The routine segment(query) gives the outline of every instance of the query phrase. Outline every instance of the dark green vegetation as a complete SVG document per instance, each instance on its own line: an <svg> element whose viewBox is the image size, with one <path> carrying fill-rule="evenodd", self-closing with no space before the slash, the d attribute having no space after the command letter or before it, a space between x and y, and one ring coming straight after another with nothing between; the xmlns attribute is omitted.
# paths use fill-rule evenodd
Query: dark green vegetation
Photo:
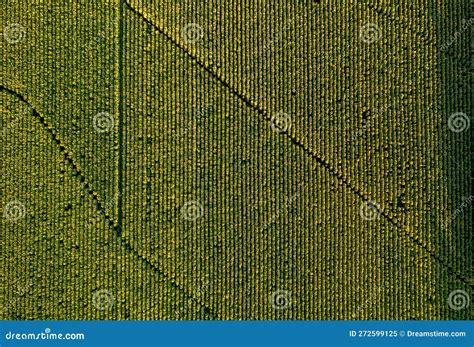
<svg viewBox="0 0 474 347"><path fill-rule="evenodd" d="M357 1L340 4L310 1L164 1L127 1L62 2L8 1L0 17L2 55L0 100L2 132L1 229L2 285L0 289L3 319L472 319L473 241L470 220L471 155L469 41L472 26L469 1Z"/></svg>

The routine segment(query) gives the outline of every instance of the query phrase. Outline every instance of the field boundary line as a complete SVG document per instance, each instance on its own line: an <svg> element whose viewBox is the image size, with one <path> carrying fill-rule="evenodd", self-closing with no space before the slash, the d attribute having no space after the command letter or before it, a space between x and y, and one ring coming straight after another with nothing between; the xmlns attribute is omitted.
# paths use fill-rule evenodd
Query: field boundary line
<svg viewBox="0 0 474 347"><path fill-rule="evenodd" d="M209 74L228 90L232 94L243 102L244 104L253 109L265 119L270 122L271 118L264 109L259 106L243 93L237 90L227 81L216 73L197 57L191 54L188 48L183 45L164 29L160 27L147 17L124 0L124 2L130 10L152 27L165 38L179 49L184 52L189 59L194 62ZM444 267L450 273L463 283L474 288L465 277L460 274L446 261L431 250L420 238L415 235L406 227L400 225L386 212L382 208L377 212L387 220L406 236L422 249L429 254ZM344 177L344 176L335 169L320 155L314 152L292 135L287 132L280 133L288 138L292 143L301 149L315 160L319 164L325 168L328 172L340 181L352 192L367 203L372 201L361 192L350 184Z"/></svg>
<svg viewBox="0 0 474 347"><path fill-rule="evenodd" d="M44 116L42 116L24 96L16 91L0 84L0 92L5 92L15 97L29 106L32 110L34 118L37 119L46 131L52 138L54 143L58 146L66 161L72 168L75 177L77 177L83 185L83 187L95 202L97 210L100 212L99 215L103 215L110 228L110 230L116 233L120 243L124 246L125 249L141 259L154 271L164 277L170 284L174 288L178 290L185 295L188 299L192 299L200 305L211 319L219 319L219 317L206 305L199 299L195 298L190 294L180 285L174 281L162 270L148 259L142 255L120 235L117 235L114 221L112 217L108 215L103 203L100 200L98 193L93 190L91 185L88 181L75 161L71 153L66 148L60 139L57 133L50 125Z"/></svg>

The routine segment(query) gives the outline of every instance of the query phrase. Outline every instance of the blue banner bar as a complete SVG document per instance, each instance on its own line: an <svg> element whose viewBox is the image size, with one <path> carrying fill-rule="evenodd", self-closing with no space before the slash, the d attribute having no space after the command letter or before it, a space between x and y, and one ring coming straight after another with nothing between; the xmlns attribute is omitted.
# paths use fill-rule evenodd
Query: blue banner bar
<svg viewBox="0 0 474 347"><path fill-rule="evenodd" d="M398 346L459 346L474 347L474 325L473 321L1 321L1 346L152 346L276 346Z"/></svg>

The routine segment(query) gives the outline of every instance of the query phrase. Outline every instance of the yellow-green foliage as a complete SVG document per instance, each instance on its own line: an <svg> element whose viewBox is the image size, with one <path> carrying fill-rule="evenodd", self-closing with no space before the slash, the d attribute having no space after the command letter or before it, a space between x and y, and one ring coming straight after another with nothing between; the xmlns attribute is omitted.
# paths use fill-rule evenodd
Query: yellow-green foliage
<svg viewBox="0 0 474 347"><path fill-rule="evenodd" d="M139 1L8 1L0 16L2 64L0 72L1 150L1 299L3 319L472 319L470 307L454 310L451 293L457 290L472 295L473 240L470 222L469 131L453 132L447 124L451 114L470 112L468 61L470 28L462 31L462 19L469 20L469 1L320 1Z"/></svg>

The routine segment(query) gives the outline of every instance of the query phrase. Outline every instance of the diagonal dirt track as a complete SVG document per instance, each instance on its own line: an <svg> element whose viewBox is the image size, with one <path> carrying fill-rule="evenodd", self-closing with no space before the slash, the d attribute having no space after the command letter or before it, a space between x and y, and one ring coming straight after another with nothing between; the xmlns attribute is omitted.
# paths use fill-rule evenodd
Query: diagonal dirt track
<svg viewBox="0 0 474 347"><path fill-rule="evenodd" d="M145 21L149 25L180 49L187 57L198 65L247 106L254 110L267 121L270 122L271 116L243 93L239 91L191 53L186 47L181 44L163 29L159 27L127 2L123 3L134 13ZM474 288L464 276L456 271L445 258L435 253L431 247L427 245L409 229L396 222L393 216L382 207L378 212L384 218L397 228L401 233L428 254L435 260L447 269L446 270L460 281ZM368 203L372 201L371 199L358 190L348 182L342 174L335 169L320 155L311 150L295 137L287 132L280 133L286 137L295 145L301 149L314 160L336 178L350 191L357 196L363 201Z"/></svg>
<svg viewBox="0 0 474 347"><path fill-rule="evenodd" d="M97 210L106 220L109 226L110 230L116 232L118 227L114 224L113 217L107 213L104 203L100 200L99 196L91 187L91 185L83 174L79 167L72 156L67 150L66 147L58 135L49 124L45 117L41 115L27 99L17 92L2 85L0 88L0 92L5 92L17 98L31 107L34 117L39 120L43 127L49 134L63 155L75 174L75 176L82 184L83 188L94 201L96 204ZM150 268L168 280L173 287L185 294L188 298L197 302L203 307L205 313L212 319L218 318L203 302L189 294L186 290L170 278L153 263L139 253L125 240L117 232L117 237L120 239L121 243L126 250L132 253L139 258Z"/></svg>

